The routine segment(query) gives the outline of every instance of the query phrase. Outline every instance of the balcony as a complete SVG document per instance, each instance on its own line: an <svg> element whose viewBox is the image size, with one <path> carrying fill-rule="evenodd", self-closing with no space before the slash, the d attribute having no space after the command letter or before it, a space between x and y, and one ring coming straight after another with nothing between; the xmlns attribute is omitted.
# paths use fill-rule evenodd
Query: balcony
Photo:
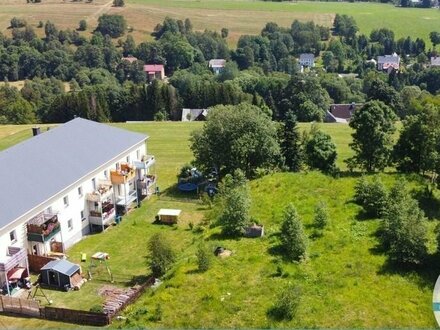
<svg viewBox="0 0 440 330"><path fill-rule="evenodd" d="M120 169L116 170L111 170L110 175L112 184L124 184L134 179L136 175L136 173L134 167L128 164L124 163L125 164L121 164Z"/></svg>
<svg viewBox="0 0 440 330"><path fill-rule="evenodd" d="M137 193L135 190L130 192L126 195L117 196L117 200L116 204L120 206L128 207L129 205L137 200Z"/></svg>
<svg viewBox="0 0 440 330"><path fill-rule="evenodd" d="M27 235L28 241L38 242L42 243L46 242L56 235L56 234L60 232L60 224L57 215L47 215L43 214L43 219L47 221L43 222L45 223L39 224L36 222L31 222L27 223Z"/></svg>
<svg viewBox="0 0 440 330"><path fill-rule="evenodd" d="M141 178L143 179L138 180L137 185L138 189L140 192L142 196L147 196L152 195L155 191L155 187L157 179L157 175L146 175Z"/></svg>
<svg viewBox="0 0 440 330"><path fill-rule="evenodd" d="M151 155L145 155L139 160L132 161L136 169L143 169L145 170L149 168L153 165L155 164L155 157Z"/></svg>
<svg viewBox="0 0 440 330"><path fill-rule="evenodd" d="M114 220L116 214L115 209L113 204L111 204L107 206L102 208L102 212L98 211L90 211L89 214L89 220L90 224L102 226L108 225L110 222Z"/></svg>
<svg viewBox="0 0 440 330"><path fill-rule="evenodd" d="M107 199L111 196L113 192L113 188L110 181L103 183L100 184L98 189L95 191L86 195L86 199L89 201L94 202L101 202Z"/></svg>

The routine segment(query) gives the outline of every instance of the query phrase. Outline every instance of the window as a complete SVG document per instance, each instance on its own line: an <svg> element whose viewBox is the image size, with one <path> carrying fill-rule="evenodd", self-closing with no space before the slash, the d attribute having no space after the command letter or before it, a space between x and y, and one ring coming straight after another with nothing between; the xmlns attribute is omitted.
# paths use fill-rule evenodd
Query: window
<svg viewBox="0 0 440 330"><path fill-rule="evenodd" d="M94 191L95 190L97 189L96 184L96 178L94 178L90 181L92 181L92 185Z"/></svg>
<svg viewBox="0 0 440 330"><path fill-rule="evenodd" d="M10 241L13 243L17 241L16 231L14 230L9 233L10 237Z"/></svg>
<svg viewBox="0 0 440 330"><path fill-rule="evenodd" d="M106 170L105 169L104 174L105 179L108 179L108 170Z"/></svg>
<svg viewBox="0 0 440 330"><path fill-rule="evenodd" d="M68 196L65 196L63 199L64 206L67 207L69 206L69 201Z"/></svg>
<svg viewBox="0 0 440 330"><path fill-rule="evenodd" d="M69 219L67 222L68 229L70 232L73 228L73 223L72 219Z"/></svg>
<svg viewBox="0 0 440 330"><path fill-rule="evenodd" d="M121 164L117 163L116 163L115 167L116 165L116 170L119 170L120 169L120 165Z"/></svg>
<svg viewBox="0 0 440 330"><path fill-rule="evenodd" d="M86 219L84 215L84 210L81 210L80 212L80 216L82 221L85 221Z"/></svg>
<svg viewBox="0 0 440 330"><path fill-rule="evenodd" d="M83 191L82 186L79 186L78 189L78 196L81 197L83 196Z"/></svg>
<svg viewBox="0 0 440 330"><path fill-rule="evenodd" d="M137 150L136 153L136 157L139 161L141 159L140 154L140 150Z"/></svg>
<svg viewBox="0 0 440 330"><path fill-rule="evenodd" d="M129 154L126 158L126 162L129 163L130 163L130 158Z"/></svg>

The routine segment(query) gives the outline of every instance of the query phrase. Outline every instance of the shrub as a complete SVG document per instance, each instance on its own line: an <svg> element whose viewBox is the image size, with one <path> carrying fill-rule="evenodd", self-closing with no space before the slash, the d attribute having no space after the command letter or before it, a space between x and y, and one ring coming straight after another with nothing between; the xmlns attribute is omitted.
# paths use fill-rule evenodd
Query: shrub
<svg viewBox="0 0 440 330"><path fill-rule="evenodd" d="M269 315L278 320L288 320L288 321L292 320L295 316L301 301L301 291L299 287L293 286L290 284L280 292L274 305L269 311Z"/></svg>
<svg viewBox="0 0 440 330"><path fill-rule="evenodd" d="M108 35L113 38L119 37L125 33L126 27L126 21L124 17L120 15L111 15L105 14L100 16L98 20L98 25L96 30L102 33L102 35Z"/></svg>
<svg viewBox="0 0 440 330"><path fill-rule="evenodd" d="M16 18L18 17L13 17L10 22L11 29L12 28L19 28L23 27L27 25L26 21L24 19Z"/></svg>
<svg viewBox="0 0 440 330"><path fill-rule="evenodd" d="M103 309L102 305L95 305L90 308L90 312L101 313L103 313Z"/></svg>
<svg viewBox="0 0 440 330"><path fill-rule="evenodd" d="M200 272L204 272L208 270L210 266L211 262L211 256L213 254L209 250L204 244L200 244L198 248L196 253L197 259L198 269Z"/></svg>
<svg viewBox="0 0 440 330"><path fill-rule="evenodd" d="M356 183L355 188L355 194L354 199L357 204L361 205L368 216L375 217L382 217L387 206L388 200L387 192L383 184L378 176L374 176L371 182L367 181L365 177L360 178Z"/></svg>
<svg viewBox="0 0 440 330"><path fill-rule="evenodd" d="M160 233L155 233L150 239L148 243L149 250L150 254L150 258L149 265L154 276L159 277L165 274L173 264L175 260L175 253L171 247L171 243Z"/></svg>
<svg viewBox="0 0 440 330"><path fill-rule="evenodd" d="M79 26L78 30L81 31L85 31L87 28L87 24L86 20L80 20L79 25Z"/></svg>
<svg viewBox="0 0 440 330"><path fill-rule="evenodd" d="M125 6L125 1L123 0L113 0L113 6L117 7L121 7Z"/></svg>
<svg viewBox="0 0 440 330"><path fill-rule="evenodd" d="M320 202L316 205L315 209L314 222L315 227L321 229L325 228L329 221L328 216L326 205L324 202Z"/></svg>

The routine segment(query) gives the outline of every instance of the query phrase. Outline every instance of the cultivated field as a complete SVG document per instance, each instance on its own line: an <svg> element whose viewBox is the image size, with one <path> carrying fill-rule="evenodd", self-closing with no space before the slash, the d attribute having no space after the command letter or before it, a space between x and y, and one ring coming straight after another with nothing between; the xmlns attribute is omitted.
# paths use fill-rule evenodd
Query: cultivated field
<svg viewBox="0 0 440 330"><path fill-rule="evenodd" d="M202 231L190 230L189 222L197 226L208 208L195 197L178 195L172 188L176 181L176 175L181 165L192 159L187 140L192 130L201 127L201 123L150 123L113 125L149 134L148 153L156 155L161 196L153 198L125 217L121 224L100 234L89 236L67 252L71 260L78 262L81 252L91 255L98 250L110 253L109 264L115 276L115 286L125 286L149 273L146 263L147 250L146 243L153 232L162 232L169 238L179 255L178 261L161 287L156 292L148 292L122 314L126 320L116 322L111 326L166 328L187 327L206 328L255 327L434 327L435 323L431 309L432 288L440 270L438 256L432 255L432 266L429 271L409 271L397 270L387 265L385 256L378 250L378 241L375 234L380 222L374 219L368 220L358 219L359 207L351 202L356 176L345 176L336 180L316 172L302 173L280 173L266 176L250 182L253 203L251 210L253 216L265 225L266 237L259 239L223 239L216 228L205 227ZM310 259L300 265L283 262L276 251L277 235L283 207L290 202L294 203L305 224L306 231L310 238ZM56 306L86 309L101 302L98 290L108 284L108 275L102 270L79 291L66 293L46 290ZM301 287L303 298L297 317L292 322L277 322L266 315L273 302L279 289L289 282ZM233 251L233 256L223 260L217 259L205 274L196 272L195 250L201 239L211 247L224 246ZM321 128L332 135L341 156L338 163L349 156L350 127L337 124L322 124ZM328 204L331 221L323 236L315 235L311 225L314 206L321 199ZM30 126L1 126L0 131L0 149L19 142L31 136ZM156 210L167 207L183 209L182 223L173 227L152 224ZM37 320L14 320L15 327L41 327L42 322ZM391 173L382 175L383 180L388 186L401 177ZM431 253L436 247L432 230L437 222L429 221L431 233L429 246ZM162 310L161 320L154 321L154 312L159 304ZM421 189L418 180L408 178L415 189ZM10 322L11 318L0 317L3 323ZM301 129L308 129L310 124L302 124ZM277 276L277 270L282 269L282 276ZM82 264L83 270L87 269L87 264Z"/></svg>
<svg viewBox="0 0 440 330"><path fill-rule="evenodd" d="M103 0L95 0L91 3L66 1L62 0L45 0L40 4L27 4L22 0L3 0L1 5L0 18L0 31L5 32L11 18L15 16L22 17L35 26L41 21L51 20L62 28L76 28L80 19L86 19L90 25L88 34L96 25L99 15L105 13L118 13L123 14L134 29L133 35L138 42L142 40L151 39L150 33L158 23L162 22L166 16L181 19L190 18L197 30L212 29L219 30L224 27L230 29L229 43L234 46L240 35L245 34L258 34L267 22L273 21L282 26L289 26L295 18L303 21L312 20L319 24L331 26L335 13L347 14L355 17L361 32L367 34L374 28L386 27L392 29L398 37L407 36L423 38L429 44L428 33L437 29L440 25L440 9L430 9L398 8L390 4L368 3L314 2L301 1L297 2L267 2L251 0L126 0L126 7L122 8L111 7L111 1ZM37 29L40 35L43 33L42 29Z"/></svg>

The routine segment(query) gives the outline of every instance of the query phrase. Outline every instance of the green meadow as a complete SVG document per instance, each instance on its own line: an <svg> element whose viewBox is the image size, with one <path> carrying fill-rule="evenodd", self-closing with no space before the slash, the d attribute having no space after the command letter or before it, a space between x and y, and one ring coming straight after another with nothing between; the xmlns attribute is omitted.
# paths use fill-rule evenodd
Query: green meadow
<svg viewBox="0 0 440 330"><path fill-rule="evenodd" d="M201 127L202 123L153 122L113 125L149 135L148 153L156 156L161 195L144 202L141 207L124 217L120 225L109 228L106 232L89 236L68 251L69 258L80 264L80 252L89 256L98 251L108 252L110 256L109 264L116 283L110 284L108 275L104 269L95 273L93 280L86 283L80 291L62 292L45 290L55 306L88 309L104 301L99 293L103 286L111 285L125 287L144 280L149 273L147 265L147 241L154 232L163 232L178 255L177 261L158 289L148 291L121 314L125 319L113 322L112 327L185 328L221 328L362 327L435 327L431 304L433 286L440 270L433 231L437 218L429 220L430 236L429 248L431 253L429 267L409 270L395 269L388 264L385 256L379 249L376 234L381 220L360 218L360 207L351 202L357 175L344 174L339 178L328 177L317 172L287 173L274 173L249 182L252 199L251 213L265 228L265 237L257 239L224 239L217 228L204 224L204 217L210 209L195 196L178 194L175 190L176 174L181 166L192 158L188 140L191 131ZM284 207L290 202L295 205L304 223L309 240L309 257L304 263L297 264L285 262L277 252L278 232ZM289 322L279 322L270 318L267 313L278 293L288 282L301 288L302 298L296 318ZM212 266L205 274L197 271L195 251L201 240L210 247L222 246L232 251L232 256L223 259L213 258ZM343 168L343 159L350 156L350 129L347 125L333 124L320 124L321 129L332 135L339 152L338 165ZM2 126L0 130L0 148L4 149L31 136L30 126ZM313 211L317 201L326 201L329 210L330 224L320 236L312 226ZM153 225L154 216L160 208L177 208L182 210L182 221L176 226ZM29 319L14 319L14 325L21 327L56 327L61 325ZM403 177L394 173L381 174L382 181L388 186ZM406 177L414 191L424 189L421 180L417 177ZM10 318L0 317L0 322L10 322ZM301 124L301 129L309 129L310 124ZM81 263L83 270L87 270L88 263ZM156 311L160 305L161 314Z"/></svg>

